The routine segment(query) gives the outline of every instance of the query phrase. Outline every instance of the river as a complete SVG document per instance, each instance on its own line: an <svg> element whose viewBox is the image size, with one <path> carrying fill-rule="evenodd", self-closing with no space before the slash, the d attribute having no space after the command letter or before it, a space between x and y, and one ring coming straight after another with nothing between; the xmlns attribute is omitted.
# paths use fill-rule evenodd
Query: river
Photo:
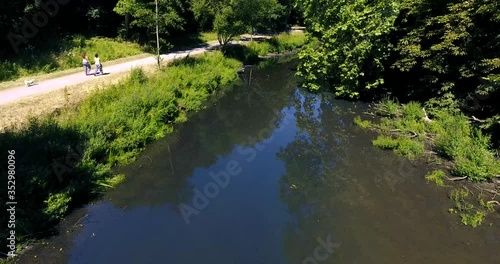
<svg viewBox="0 0 500 264"><path fill-rule="evenodd" d="M80 227L50 240L44 250L22 257L25 263L86 263L90 264L127 263L207 264L308 263L455 263L500 263L500 234L498 213L487 218L486 224L476 229L461 225L458 216L447 213L452 204L447 197L448 188L440 188L426 182L424 176L431 168L423 162L410 162L387 151L376 149L370 144L376 135L352 125L352 119L367 109L365 104L335 100L330 93L312 94L298 88L294 75L295 61L262 69L247 69L241 77L245 85L237 86L214 104L193 116L190 121L178 126L175 133L147 147L134 164L117 169L128 177L125 182L105 195L101 201L87 206L71 221Z"/></svg>

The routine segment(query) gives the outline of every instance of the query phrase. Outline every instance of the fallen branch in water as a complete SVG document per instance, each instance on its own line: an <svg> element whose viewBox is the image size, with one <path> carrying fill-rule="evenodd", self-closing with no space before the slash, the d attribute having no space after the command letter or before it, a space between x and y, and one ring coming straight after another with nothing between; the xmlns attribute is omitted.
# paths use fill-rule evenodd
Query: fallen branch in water
<svg viewBox="0 0 500 264"><path fill-rule="evenodd" d="M447 179L451 181L458 181L463 180L469 178L466 176L462 177L450 177L452 178L448 177Z"/></svg>
<svg viewBox="0 0 500 264"><path fill-rule="evenodd" d="M88 215L87 213L86 215L85 215L78 220L73 226L73 227L77 227L75 226L83 219L89 216Z"/></svg>
<svg viewBox="0 0 500 264"><path fill-rule="evenodd" d="M483 190L490 193L495 195L496 197L497 195L500 196L500 193L495 190L488 189L484 188L480 188Z"/></svg>

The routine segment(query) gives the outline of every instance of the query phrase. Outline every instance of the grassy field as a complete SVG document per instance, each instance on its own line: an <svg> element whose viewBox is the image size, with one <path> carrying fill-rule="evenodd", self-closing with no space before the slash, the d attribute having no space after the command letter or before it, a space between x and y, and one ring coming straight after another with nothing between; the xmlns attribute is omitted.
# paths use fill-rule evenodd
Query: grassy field
<svg viewBox="0 0 500 264"><path fill-rule="evenodd" d="M48 46L35 49L31 46L17 54L14 60L4 61L0 63L0 81L6 81L41 73L49 73L68 69L81 67L82 61L81 54L85 50L92 61L94 53L99 53L101 60L106 61L127 57L143 53L141 46L139 44L107 38L95 37L88 39L80 35L74 35L46 45Z"/></svg>
<svg viewBox="0 0 500 264"><path fill-rule="evenodd" d="M43 78L36 78L42 80L45 78L51 78L79 71L81 67L81 55L83 51L87 52L91 62L95 53L100 55L101 61L106 62L124 58L137 59L136 55L143 57L149 55L144 53L152 52L153 47L143 46L135 43L100 37L86 38L80 35L75 35L51 43L44 47L35 49L29 46L28 48L22 51L13 59L0 62L0 89L8 87L12 87L13 83L18 83L17 79L24 77L44 74ZM212 32L203 32L183 37L163 40L164 43L170 42L171 45L163 45L164 50L162 52L198 45L217 40L217 35ZM125 62L119 61L115 63Z"/></svg>

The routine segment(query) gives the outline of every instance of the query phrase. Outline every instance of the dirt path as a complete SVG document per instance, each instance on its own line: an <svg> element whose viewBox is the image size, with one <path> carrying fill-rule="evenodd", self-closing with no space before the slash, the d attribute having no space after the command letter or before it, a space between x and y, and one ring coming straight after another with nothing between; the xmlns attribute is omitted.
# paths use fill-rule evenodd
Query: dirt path
<svg viewBox="0 0 500 264"><path fill-rule="evenodd" d="M156 59L152 56L146 58L135 60L106 67L106 62L103 62L104 70L105 75L101 76L86 76L83 71L83 66L81 72L39 82L34 85L29 87L24 86L20 86L0 91L0 105L4 105L10 103L15 102L21 99L48 93L68 87L88 82L93 79L97 78L104 79L113 78L121 73L128 72L133 68L138 67L142 67L156 64ZM189 49L162 55L163 62L169 61L175 58L181 58L186 56L189 54L193 55L202 53L215 48L218 46L218 42L211 42L206 45L201 47ZM94 71L94 67L92 67L92 72Z"/></svg>

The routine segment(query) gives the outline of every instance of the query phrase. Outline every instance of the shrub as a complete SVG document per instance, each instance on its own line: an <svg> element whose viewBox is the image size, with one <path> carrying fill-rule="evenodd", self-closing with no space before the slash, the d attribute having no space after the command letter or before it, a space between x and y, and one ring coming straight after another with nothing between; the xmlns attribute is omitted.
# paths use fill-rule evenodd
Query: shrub
<svg viewBox="0 0 500 264"><path fill-rule="evenodd" d="M424 148L423 143L407 138L397 138L397 139L382 135L375 139L377 140L372 141L373 145L382 149L392 149L396 153L405 157L409 159L415 159L419 156L424 152Z"/></svg>
<svg viewBox="0 0 500 264"><path fill-rule="evenodd" d="M401 155L407 158L412 160L415 159L421 155L424 151L424 147L423 143L407 138L402 139L398 140L398 144L396 149L395 150L396 153Z"/></svg>
<svg viewBox="0 0 500 264"><path fill-rule="evenodd" d="M354 118L354 124L364 129L365 129L373 127L373 125L370 121L366 120L362 120L360 116L358 116Z"/></svg>
<svg viewBox="0 0 500 264"><path fill-rule="evenodd" d="M443 181L446 177L446 175L444 171L440 170L435 170L431 172L430 172L425 176L426 180L433 182L437 185L440 186L444 186L444 181Z"/></svg>
<svg viewBox="0 0 500 264"><path fill-rule="evenodd" d="M68 209L69 203L70 203L72 199L70 195L66 192L62 193L50 194L47 200L43 201L46 205L45 210L44 208L44 213L53 219L57 219L63 217L66 213Z"/></svg>
<svg viewBox="0 0 500 264"><path fill-rule="evenodd" d="M382 149L394 149L398 147L398 142L397 140L387 136L381 135L382 136L378 136L377 139L373 140L372 143L375 147L378 147Z"/></svg>
<svg viewBox="0 0 500 264"><path fill-rule="evenodd" d="M424 116L424 113L420 104L416 102L411 102L407 104L405 104L402 108L402 114L404 118L410 120L420 122Z"/></svg>
<svg viewBox="0 0 500 264"><path fill-rule="evenodd" d="M374 109L377 114L382 116L394 118L399 116L401 112L400 105L395 101L388 98L383 98L379 103L375 104Z"/></svg>

